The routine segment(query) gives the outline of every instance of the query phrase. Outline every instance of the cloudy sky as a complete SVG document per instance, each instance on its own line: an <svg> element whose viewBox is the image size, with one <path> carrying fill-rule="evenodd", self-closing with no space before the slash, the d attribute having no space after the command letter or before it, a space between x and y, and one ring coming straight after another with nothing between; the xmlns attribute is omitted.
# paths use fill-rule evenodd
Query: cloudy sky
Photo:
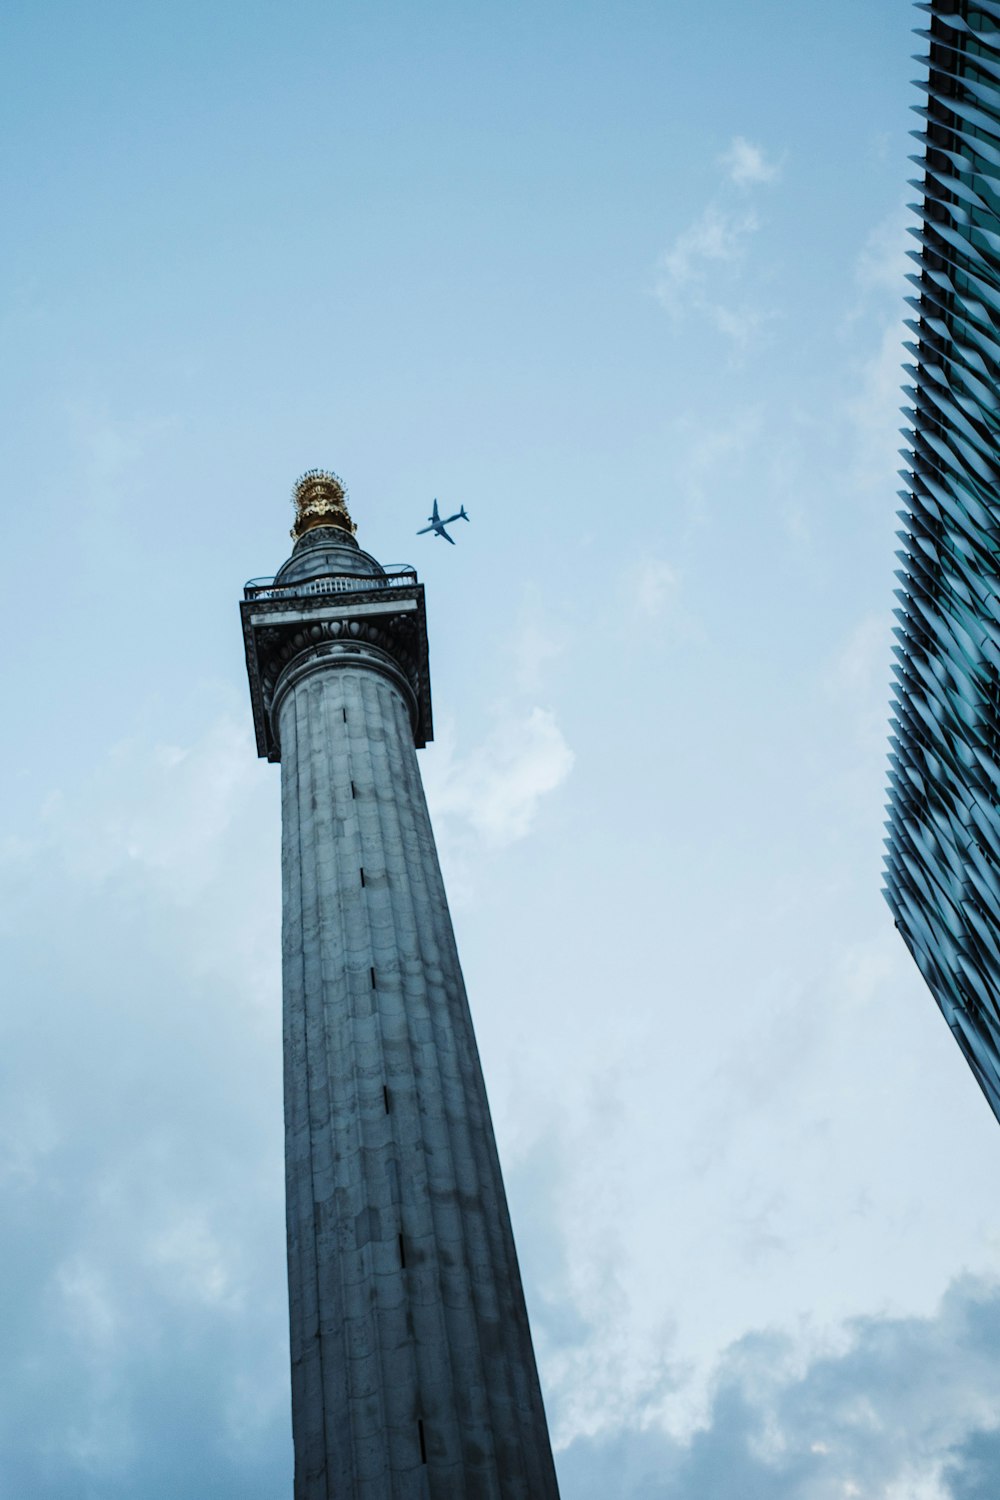
<svg viewBox="0 0 1000 1500"><path fill-rule="evenodd" d="M10 0L2 50L3 640L0 1084L0 1496L5 1500L284 1500L290 1493L279 1034L278 771L255 759L236 604L245 578L274 572L289 550L290 486L305 468L330 465L346 477L362 544L386 562L415 562L427 587L437 739L422 755L494 1111L566 1500L992 1500L1000 1489L1000 1133L895 933L880 894L881 833L911 141L916 12L901 0L693 5L671 0L538 0L531 7L445 0L171 0ZM473 516L455 548L415 534L434 497Z"/></svg>

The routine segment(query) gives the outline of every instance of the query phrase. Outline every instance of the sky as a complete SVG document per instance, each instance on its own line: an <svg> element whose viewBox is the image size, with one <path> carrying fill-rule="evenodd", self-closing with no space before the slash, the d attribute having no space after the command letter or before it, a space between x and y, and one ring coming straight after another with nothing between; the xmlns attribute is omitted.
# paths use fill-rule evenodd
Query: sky
<svg viewBox="0 0 1000 1500"><path fill-rule="evenodd" d="M486 1073L565 1500L992 1500L1000 1488L1000 1133L893 926L879 890L909 237L918 13L910 4L539 0L531 7L450 1L9 1L0 60L3 593L6 731L1 738L0 927L4 980L0 1016L0 1500L281 1500L292 1492L281 1164L279 770L256 760L237 606L245 579L274 573L289 551L290 489L304 469L331 466L347 481L361 545L387 563L414 563L427 590L436 740L420 754ZM416 534L433 500L470 513L454 547Z"/></svg>

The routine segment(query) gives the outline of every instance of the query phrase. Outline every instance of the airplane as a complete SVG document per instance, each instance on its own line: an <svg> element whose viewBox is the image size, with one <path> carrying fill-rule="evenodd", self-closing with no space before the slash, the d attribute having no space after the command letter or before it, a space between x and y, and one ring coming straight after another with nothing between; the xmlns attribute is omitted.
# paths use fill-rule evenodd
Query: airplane
<svg viewBox="0 0 1000 1500"><path fill-rule="evenodd" d="M463 504L458 513L443 519L439 515L437 498L434 498L432 515L427 520L431 523L426 527L421 529L415 534L420 535L432 532L436 535L442 537L454 545L454 540L445 529L447 525L461 518L470 521Z"/></svg>

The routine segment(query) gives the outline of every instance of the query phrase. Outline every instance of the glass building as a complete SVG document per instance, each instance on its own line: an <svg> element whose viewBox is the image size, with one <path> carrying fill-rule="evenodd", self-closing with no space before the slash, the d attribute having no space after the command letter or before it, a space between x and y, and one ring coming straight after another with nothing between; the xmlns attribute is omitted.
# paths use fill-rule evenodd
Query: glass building
<svg viewBox="0 0 1000 1500"><path fill-rule="evenodd" d="M898 927L995 1113L1000 1119L1000 487L1000 4L995 0L936 0L920 6L930 23L918 33L929 46L921 139L922 198L912 285L906 417L909 423L895 636L895 680L885 892Z"/></svg>

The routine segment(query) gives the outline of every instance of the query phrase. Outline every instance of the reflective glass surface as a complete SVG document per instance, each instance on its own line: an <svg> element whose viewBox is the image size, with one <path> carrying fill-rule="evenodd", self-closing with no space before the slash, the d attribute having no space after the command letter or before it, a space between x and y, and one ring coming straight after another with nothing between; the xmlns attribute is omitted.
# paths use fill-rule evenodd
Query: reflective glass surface
<svg viewBox="0 0 1000 1500"><path fill-rule="evenodd" d="M1000 24L1000 2L937 0L922 6L930 25L919 33L929 46L918 163L922 171L910 309L905 416L909 424L896 597L895 675L885 892L898 926L994 1111L1000 1119L1000 507Z"/></svg>

